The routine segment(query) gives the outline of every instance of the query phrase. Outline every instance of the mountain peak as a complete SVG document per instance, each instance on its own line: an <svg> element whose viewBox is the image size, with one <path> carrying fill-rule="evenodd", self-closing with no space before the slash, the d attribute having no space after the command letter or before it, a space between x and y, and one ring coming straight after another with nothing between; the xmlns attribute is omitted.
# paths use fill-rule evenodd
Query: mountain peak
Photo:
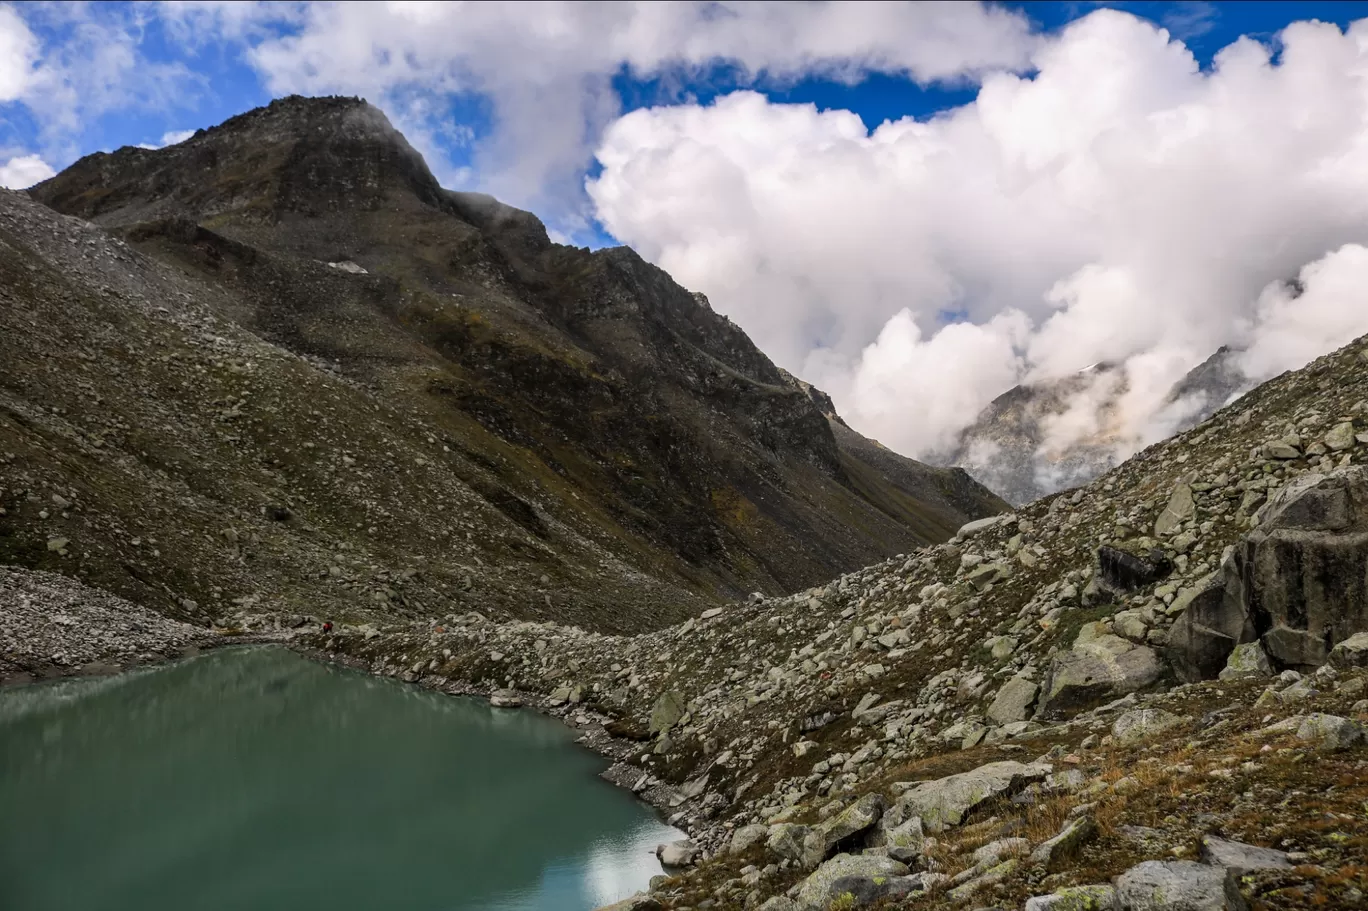
<svg viewBox="0 0 1368 911"><path fill-rule="evenodd" d="M45 203L104 225L114 225L170 217L211 218L234 214L272 222L295 213L309 215L383 208L450 207L449 200L422 158L380 110L359 98L289 96L232 118L215 127L199 131L182 143L155 150L132 147L86 156L59 175L34 187L32 194Z"/></svg>

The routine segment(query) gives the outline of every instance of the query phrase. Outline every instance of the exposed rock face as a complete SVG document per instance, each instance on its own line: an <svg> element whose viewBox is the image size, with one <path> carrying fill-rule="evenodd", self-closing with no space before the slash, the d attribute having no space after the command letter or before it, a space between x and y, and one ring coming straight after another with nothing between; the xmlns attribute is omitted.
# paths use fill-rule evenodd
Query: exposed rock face
<svg viewBox="0 0 1368 911"><path fill-rule="evenodd" d="M1039 685L1028 679L1018 676L1008 681L1002 688L987 712L988 717L1000 725L1023 720L1027 718L1039 692Z"/></svg>
<svg viewBox="0 0 1368 911"><path fill-rule="evenodd" d="M1181 723L1183 718L1161 709L1139 709L1127 712L1118 717L1112 728L1113 739L1119 744L1126 745L1139 742L1158 735Z"/></svg>
<svg viewBox="0 0 1368 911"><path fill-rule="evenodd" d="M1147 646L1137 645L1118 636L1107 634L1076 645L1072 650L1054 659L1044 685L1040 714L1045 717L1054 717L1145 688L1159 679L1163 671L1156 652Z"/></svg>
<svg viewBox="0 0 1368 911"><path fill-rule="evenodd" d="M1013 505L1023 505L1054 491L1088 481L1115 465L1114 440L1104 437L1087 440L1057 452L1046 447L1049 422L1066 411L1070 398L1099 380L1111 377L1115 368L1102 364L1060 380L1015 387L994 400L961 435L957 447L945 460L945 464L959 466Z"/></svg>
<svg viewBox="0 0 1368 911"><path fill-rule="evenodd" d="M1127 911L1247 911L1248 906L1238 890L1236 873L1229 869L1207 866L1189 861L1149 861L1136 866L1117 879L1116 888L1118 904Z"/></svg>
<svg viewBox="0 0 1368 911"><path fill-rule="evenodd" d="M1368 468L1349 466L1320 475L1309 475L1286 486L1261 509L1259 526L1237 545L1231 559L1192 597L1170 640L1180 668L1190 679L1213 676L1223 668L1237 644L1258 640L1276 667L1305 670L1321 666L1338 643L1368 629Z"/></svg>
<svg viewBox="0 0 1368 911"><path fill-rule="evenodd" d="M1276 869L1289 869L1293 866L1286 852L1246 844L1212 835L1208 835L1202 838L1201 858L1204 864L1231 869L1238 876L1259 870Z"/></svg>
<svg viewBox="0 0 1368 911"><path fill-rule="evenodd" d="M1013 761L1003 761L982 766L970 772L916 785L899 797L891 813L896 821L919 816L927 831L936 832L961 823L968 812L989 799L1010 792L1050 773L1050 766L1041 764L1024 764Z"/></svg>
<svg viewBox="0 0 1368 911"><path fill-rule="evenodd" d="M797 906L804 911L826 911L833 908L860 908L880 898L913 891L914 883L904 883L903 879L909 871L905 865L885 857L842 854L827 861L803 882L796 899Z"/></svg>
<svg viewBox="0 0 1368 911"><path fill-rule="evenodd" d="M1125 593L1160 582L1174 570L1173 562L1161 549L1154 547L1139 553L1126 549L1109 545L1104 545L1098 549L1098 567L1097 580L1100 586L1113 593Z"/></svg>
<svg viewBox="0 0 1368 911"><path fill-rule="evenodd" d="M1117 401L1124 390L1124 378L1116 367L1103 363L1064 378L1016 387L995 399L961 435L957 447L944 462L965 468L971 475L1015 505L1027 503L1058 490L1086 483L1116 465L1118 451L1131 447L1112 424ZM1178 381L1165 399L1165 413L1179 430L1193 426L1251 387L1238 365L1239 352L1224 346ZM1102 425L1096 433L1062 446L1050 442L1049 424L1067 411L1074 396L1085 391L1102 401L1096 416Z"/></svg>

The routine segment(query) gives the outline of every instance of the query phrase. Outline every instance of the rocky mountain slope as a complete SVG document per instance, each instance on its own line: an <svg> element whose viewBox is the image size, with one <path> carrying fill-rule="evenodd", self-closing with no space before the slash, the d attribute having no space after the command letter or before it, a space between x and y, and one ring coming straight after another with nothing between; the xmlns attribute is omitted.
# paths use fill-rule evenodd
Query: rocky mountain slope
<svg viewBox="0 0 1368 911"><path fill-rule="evenodd" d="M963 468L1014 505L1022 505L1054 492L1087 483L1117 464L1119 452L1129 451L1132 445L1120 426L1118 404L1125 389L1123 376L1113 365L1099 364L1065 378L1017 386L995 399L960 436L955 449L938 462ZM1224 346L1184 376L1170 391L1163 402L1164 418L1180 430L1194 425L1252 386L1238 366L1238 352ZM1090 402L1097 426L1085 433L1051 433L1051 426L1082 401Z"/></svg>
<svg viewBox="0 0 1368 911"><path fill-rule="evenodd" d="M170 175L138 151L90 159L37 194L109 227L61 216L18 193L0 197L0 561L24 567L0 572L0 679L141 662L209 644L259 636L425 687L555 712L615 763L606 775L654 803L692 839L661 848L671 870L621 909L832 911L859 908L1169 911L1368 908L1368 337L1274 380L1087 483L785 595L724 602L714 594L744 579L813 576L915 518L902 492L945 479L850 436L821 393L771 367L698 300L628 254L549 247L524 216L433 188L355 103L289 101L187 143ZM720 549L684 552L694 525L670 523L685 504L702 509ZM976 489L947 482L939 494L949 511ZM177 182L192 162L203 179Z"/></svg>
<svg viewBox="0 0 1368 911"><path fill-rule="evenodd" d="M359 100L285 98L165 149L93 154L29 193L0 195L0 563L63 572L196 624L251 608L359 619L475 608L494 616L550 618L611 631L650 629L751 590L782 592L949 535L964 521L1006 506L960 471L864 459L858 437L836 437L826 416L730 322L624 247L595 252L552 244L536 218L479 195L446 192L380 112Z"/></svg>
<svg viewBox="0 0 1368 911"><path fill-rule="evenodd" d="M964 528L950 541L875 565L794 595L710 610L699 620L640 636L607 636L549 623L495 624L472 612L432 623L304 636L321 652L383 674L454 692L483 691L503 705L525 700L563 714L593 744L621 760L611 776L657 803L694 837L662 854L682 867L623 908L760 908L776 911L856 908L1201 909L1364 907L1368 884L1368 575L1368 344L1368 338L1260 387L1196 427L1140 454L1085 487Z"/></svg>

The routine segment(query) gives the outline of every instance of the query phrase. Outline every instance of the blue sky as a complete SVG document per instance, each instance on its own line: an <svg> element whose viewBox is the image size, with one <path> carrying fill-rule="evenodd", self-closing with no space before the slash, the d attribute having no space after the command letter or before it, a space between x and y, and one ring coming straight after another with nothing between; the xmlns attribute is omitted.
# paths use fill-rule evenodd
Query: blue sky
<svg viewBox="0 0 1368 911"><path fill-rule="evenodd" d="M851 425L911 456L941 450L995 396L1018 382L1065 375L1098 361L1120 364L1129 387L1122 406L1102 414L1081 405L1061 435L1104 432L1131 452L1173 424L1163 401L1173 382L1223 344L1244 351L1251 377L1293 368L1368 330L1368 167L1368 2L874 3L647 2L422 4L418 3L0 3L0 184L21 188L91 152L132 144L159 145L289 93L360 95L381 107L449 188L484 191L540 215L556 239L591 246L625 242L737 322L772 359L830 393ZM1283 283L1295 276L1307 290L1290 299Z"/></svg>
<svg viewBox="0 0 1368 911"><path fill-rule="evenodd" d="M291 15L265 16L239 33L228 17L164 15L155 5L120 3L53 5L25 3L9 5L24 19L48 58L65 52L76 58L62 62L78 96L110 94L99 103L81 97L71 103L75 122L53 125L39 105L0 101L0 164L10 155L36 154L57 170L83 154L134 144L158 145L174 135L212 125L284 93L248 54L253 45L303 31L298 5L278 5ZM642 75L624 62L610 80L622 112L691 98L706 103L739 88L757 89L776 103L812 103L820 109L846 109L858 115L869 128L906 116L921 118L973 101L978 87L972 77L919 83L904 73L868 71L838 79L823 71L758 77L733 61L719 59L703 65ZM1028 19L1037 32L1049 34L1102 6L1126 10L1166 27L1207 67L1218 50L1244 34L1268 41L1290 21L1313 18L1342 25L1368 15L1368 2L1120 2L1116 3L1036 2L1002 5ZM436 93L423 101L429 136L423 151L441 153L433 167L448 184L479 184L475 148L490 134L496 111L485 94L468 92ZM76 74L91 43L108 42L116 34L129 45L134 73ZM612 240L592 219L580 229L578 239L598 245ZM406 92L395 91L385 99L390 110ZM593 177L599 168L591 158L583 169ZM425 94L420 86L407 94Z"/></svg>

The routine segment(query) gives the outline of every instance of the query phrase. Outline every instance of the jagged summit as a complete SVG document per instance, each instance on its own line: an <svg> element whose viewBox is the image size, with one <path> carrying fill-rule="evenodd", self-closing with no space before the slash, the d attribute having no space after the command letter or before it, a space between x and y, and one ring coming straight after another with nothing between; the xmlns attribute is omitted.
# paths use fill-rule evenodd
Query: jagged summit
<svg viewBox="0 0 1368 911"><path fill-rule="evenodd" d="M35 195L70 213L105 225L189 215L201 218L237 214L270 221L294 213L309 214L386 207L448 206L446 195L420 156L380 110L356 98L306 98L291 96L233 118L216 127L200 130L182 143L156 150L133 147L83 157L60 176L34 188Z"/></svg>
<svg viewBox="0 0 1368 911"><path fill-rule="evenodd" d="M1062 378L1018 385L994 399L960 435L955 449L943 460L945 464L963 467L981 482L1015 505L1022 505L1059 490L1086 483L1117 464L1121 454L1134 444L1121 433L1116 411L1126 382L1115 363L1099 362ZM1242 352L1224 345L1177 382L1164 398L1160 419L1178 431L1193 426L1253 387L1238 363ZM1050 426L1076 404L1078 396L1086 391L1095 400L1097 431L1063 443L1050 441Z"/></svg>

